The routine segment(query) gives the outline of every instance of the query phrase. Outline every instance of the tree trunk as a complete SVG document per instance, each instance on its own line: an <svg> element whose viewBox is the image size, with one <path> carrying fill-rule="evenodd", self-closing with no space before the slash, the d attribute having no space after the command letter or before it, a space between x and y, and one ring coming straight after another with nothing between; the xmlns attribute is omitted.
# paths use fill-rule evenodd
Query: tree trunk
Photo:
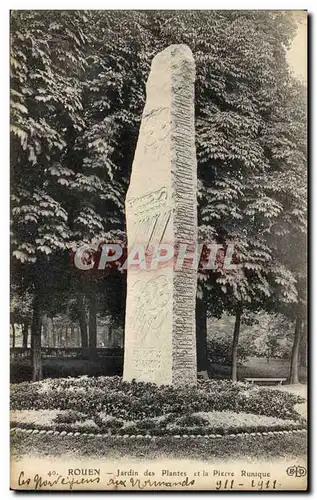
<svg viewBox="0 0 317 500"><path fill-rule="evenodd" d="M299 384L299 350L301 338L302 330L302 322L299 313L296 318L295 327L294 343L293 344L291 360L290 375L290 384Z"/></svg>
<svg viewBox="0 0 317 500"><path fill-rule="evenodd" d="M82 356L84 359L87 358L88 352L88 336L86 316L84 300L84 296L81 292L77 296L77 309L79 326L80 330L81 344L82 352Z"/></svg>
<svg viewBox="0 0 317 500"><path fill-rule="evenodd" d="M28 323L24 323L22 327L23 346L24 349L27 349L28 345Z"/></svg>
<svg viewBox="0 0 317 500"><path fill-rule="evenodd" d="M76 339L75 341L76 347L80 347L81 345L81 339L80 332L80 328L76 327L75 328L75 339Z"/></svg>
<svg viewBox="0 0 317 500"><path fill-rule="evenodd" d="M31 348L32 370L32 380L35 381L41 380L43 375L42 370L41 345L41 332L42 322L40 302L39 297L35 296L33 304L33 314L31 330Z"/></svg>
<svg viewBox="0 0 317 500"><path fill-rule="evenodd" d="M102 347L107 347L108 331L107 326L103 326L102 335Z"/></svg>
<svg viewBox="0 0 317 500"><path fill-rule="evenodd" d="M238 345L240 332L241 316L241 307L240 303L237 307L236 312L236 316L234 330L232 349L232 380L233 382L237 382L237 359Z"/></svg>
<svg viewBox="0 0 317 500"><path fill-rule="evenodd" d="M48 338L47 321L47 317L45 316L43 316L42 321L43 334L42 337L42 343L43 347L48 347Z"/></svg>
<svg viewBox="0 0 317 500"><path fill-rule="evenodd" d="M12 328L12 348L15 348L15 324L13 323L11 324Z"/></svg>
<svg viewBox="0 0 317 500"><path fill-rule="evenodd" d="M196 340L197 362L197 372L200 372L203 376L208 378L208 364L207 341L207 317L206 304L204 298L200 298L196 297Z"/></svg>
<svg viewBox="0 0 317 500"><path fill-rule="evenodd" d="M108 327L108 332L107 347L110 347L111 349L113 341L112 336L113 332L112 331L112 324L109 324Z"/></svg>
<svg viewBox="0 0 317 500"><path fill-rule="evenodd" d="M91 360L95 360L96 358L97 330L97 309L96 298L95 294L91 294L93 295L89 298L89 359Z"/></svg>
<svg viewBox="0 0 317 500"><path fill-rule="evenodd" d="M307 341L307 322L305 321L303 325L303 329L301 338L300 347L299 358L300 366L307 367Z"/></svg>
<svg viewBox="0 0 317 500"><path fill-rule="evenodd" d="M75 347L75 330L73 324L71 327L71 347Z"/></svg>
<svg viewBox="0 0 317 500"><path fill-rule="evenodd" d="M124 273L122 284L122 302L123 306L122 325L122 346L126 345L125 344L125 313L126 309L127 289L127 273ZM123 350L123 359L124 357L124 348Z"/></svg>
<svg viewBox="0 0 317 500"><path fill-rule="evenodd" d="M56 324L55 326L54 321L52 318L52 347L55 348L57 347L57 339Z"/></svg>
<svg viewBox="0 0 317 500"><path fill-rule="evenodd" d="M53 321L51 317L47 317L46 319L47 323L46 325L47 331L47 337L46 341L47 343L47 347L52 347L53 345Z"/></svg>

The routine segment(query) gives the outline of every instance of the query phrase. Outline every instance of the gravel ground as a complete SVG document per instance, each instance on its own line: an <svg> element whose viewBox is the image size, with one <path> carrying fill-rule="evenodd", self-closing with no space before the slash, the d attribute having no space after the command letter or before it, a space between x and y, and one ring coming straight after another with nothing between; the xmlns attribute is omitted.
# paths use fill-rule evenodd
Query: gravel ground
<svg viewBox="0 0 317 500"><path fill-rule="evenodd" d="M305 399L307 400L307 385L305 384L291 384L287 385L280 385L273 388L279 390L288 392L299 395ZM302 403L295 405L295 409L301 416L307 420L307 412L308 408L307 406L307 402L303 403Z"/></svg>
<svg viewBox="0 0 317 500"><path fill-rule="evenodd" d="M12 410L10 413L10 421L16 423L22 423L44 425L48 425L48 426L52 425L53 421L59 413L63 413L59 410Z"/></svg>

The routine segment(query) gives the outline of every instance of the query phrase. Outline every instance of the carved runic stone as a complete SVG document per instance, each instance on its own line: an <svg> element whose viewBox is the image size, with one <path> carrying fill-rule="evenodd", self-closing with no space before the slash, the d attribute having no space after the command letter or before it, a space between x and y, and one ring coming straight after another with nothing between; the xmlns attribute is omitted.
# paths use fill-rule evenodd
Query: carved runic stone
<svg viewBox="0 0 317 500"><path fill-rule="evenodd" d="M195 66L192 52L186 45L171 45L153 58L146 89L146 102L142 118L129 187L126 198L126 214L128 245L128 252L140 246L148 250L143 265L127 265L127 298L125 332L124 379L174 385L196 384L197 377L195 327L195 308L197 273L191 266L176 268L174 259L156 268L147 256L155 246L165 244L176 250L180 244L195 245L197 241L197 173L194 120L194 94Z"/></svg>

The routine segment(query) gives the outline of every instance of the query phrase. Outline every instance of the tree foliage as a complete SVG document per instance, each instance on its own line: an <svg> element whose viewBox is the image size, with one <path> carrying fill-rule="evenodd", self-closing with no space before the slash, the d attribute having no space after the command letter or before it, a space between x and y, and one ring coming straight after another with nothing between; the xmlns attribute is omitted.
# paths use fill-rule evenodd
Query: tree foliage
<svg viewBox="0 0 317 500"><path fill-rule="evenodd" d="M69 250L89 241L125 241L124 198L128 185L145 96L145 85L153 55L173 43L185 43L192 49L196 65L195 109L198 173L199 239L206 242L215 241L224 245L235 243L235 258L239 265L239 271L220 268L211 272L199 272L200 289L207 302L209 315L221 316L224 311L231 313L241 306L243 315L250 311L279 311L294 320L294 304L305 304L306 273L304 252L306 235L306 89L290 73L286 55L296 31L296 24L291 12L279 11L11 11L11 232L13 283L48 298L41 308L76 314L76 293L107 295L109 299L103 309L122 319L124 315L124 278L115 272L110 278L93 274L80 277L72 268ZM119 308L115 304L120 296L122 301ZM42 271L46 266L51 268L50 272Z"/></svg>

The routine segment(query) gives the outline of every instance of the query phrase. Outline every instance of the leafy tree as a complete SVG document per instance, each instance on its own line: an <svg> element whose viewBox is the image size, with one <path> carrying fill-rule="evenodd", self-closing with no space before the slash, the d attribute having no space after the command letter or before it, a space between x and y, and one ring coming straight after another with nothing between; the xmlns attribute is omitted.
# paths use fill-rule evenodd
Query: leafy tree
<svg viewBox="0 0 317 500"><path fill-rule="evenodd" d="M32 296L27 292L20 291L17 287L11 286L10 307L10 324L11 322L13 336L12 341L12 347L15 347L15 324L23 325L22 326L23 348L27 348L28 340L28 332L32 317Z"/></svg>
<svg viewBox="0 0 317 500"><path fill-rule="evenodd" d="M299 164L305 169L303 115L301 111L291 112L294 108L302 111L303 105L299 102L300 85L291 78L286 59L286 51L294 34L294 23L291 16L286 13L249 12L242 15L236 12L227 14L220 12L216 38L209 53L203 57L205 73L203 79L199 73L199 65L197 61L198 85L202 85L198 96L210 95L209 102L197 99L197 143L201 185L200 198L200 228L203 236L225 235L223 239L236 242L241 270L237 273L222 271L216 277L203 281L212 291L213 301L217 295L215 307L219 311L221 295L223 310L235 311L236 317L233 346L233 379L236 379L236 355L239 336L241 314L246 310L254 311L273 306L272 302L297 303L296 277L279 254L280 236L278 229L282 226L285 230L285 218L289 220L293 229L300 226L302 234L305 217L305 198L303 194L303 178ZM225 17L226 21L222 31L221 22Z"/></svg>
<svg viewBox="0 0 317 500"><path fill-rule="evenodd" d="M240 320L245 312L277 307L276 292L284 303L296 303L298 294L294 272L277 243L276 235L288 233L290 223L301 227L305 212L297 189L299 178L296 165L303 164L305 155L302 149L305 133L297 127L304 117L292 110L288 102L296 102L301 91L289 75L286 59L286 50L294 36L295 25L289 13L280 11L177 11L83 11L23 11L12 13L12 249L14 258L24 264L34 298L33 334L35 350L39 351L40 318L45 305L38 299L44 296L43 269L54 255L92 239L106 242L125 239L123 200L127 188L145 94L145 83L153 55L171 43L187 43L193 51L197 69L196 94L196 139L198 163L200 240L235 244L241 267L237 273L220 267L216 272L199 272L197 340L199 369L206 369L206 314L220 315L225 310L236 313L235 352L239 336ZM83 302L89 306L91 353L94 348L96 334L96 294L104 293L108 284L122 281L118 274L109 281L94 274L79 277L71 273L70 289L76 289L77 312L81 325L83 344L88 344ZM68 267L60 264L64 272Z"/></svg>
<svg viewBox="0 0 317 500"><path fill-rule="evenodd" d="M82 91L81 80L86 63L82 47L90 41L82 28L88 25L88 20L83 12L59 11L12 11L11 16L11 147L12 251L14 258L33 270L27 270L26 275L32 276L33 298L32 343L33 379L41 378L41 326L43 287L43 277L41 273L50 260L46 257L66 248L71 239L71 228L68 220L67 203L71 188L76 189L76 174L64 165L64 161L69 153L69 137L74 130L81 131L84 125L81 98Z"/></svg>

